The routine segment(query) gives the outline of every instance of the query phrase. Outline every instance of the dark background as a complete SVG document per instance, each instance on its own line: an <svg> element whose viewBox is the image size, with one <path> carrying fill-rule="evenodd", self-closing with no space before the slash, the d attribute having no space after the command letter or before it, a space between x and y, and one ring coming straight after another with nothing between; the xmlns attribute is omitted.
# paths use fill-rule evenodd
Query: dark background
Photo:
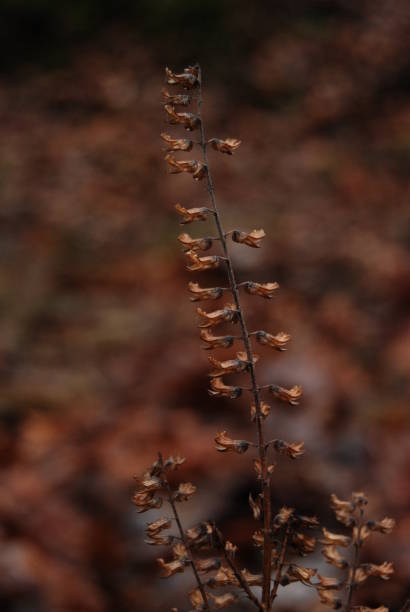
<svg viewBox="0 0 410 612"><path fill-rule="evenodd" d="M235 437L254 438L246 401L226 402L207 397L207 356L200 351L195 312L185 292L188 279L209 285L210 276L188 277L175 238L180 230L172 205L204 205L204 190L187 176L167 177L159 134L166 127L160 97L165 64L175 69L199 60L204 74L204 114L208 136L241 138L244 143L232 159L213 153L211 168L226 229L263 227L268 235L260 251L237 246L232 252L240 280L279 281L282 290L274 301L245 298L250 327L292 333L291 349L283 355L261 350L260 381L303 385L306 397L299 408L276 406L267 424L268 436L306 441L307 455L296 463L279 458L273 482L274 506L291 505L335 528L328 503L331 491L343 498L362 488L369 494L371 517L395 516L398 525L391 536L375 536L366 544L364 559L375 562L393 560L397 571L390 582L369 581L357 602L398 610L405 600L409 574L409 422L410 320L409 316L410 8L407 0L327 1L97 1L2 0L0 4L0 313L0 608L12 612L153 612L188 605L184 595L193 585L189 573L161 581L154 560L158 552L143 544L146 515L137 515L131 501L134 473L141 473L155 458L157 451L180 453L189 458L180 478L195 481L200 491L182 510L187 526L200 519L215 518L241 550L240 562L257 571L257 557L248 540L255 527L247 503L248 490L256 491L249 456L222 456L214 451L213 436L225 428ZM307 589L291 586L281 592L277 609L290 612L325 610ZM305 562L329 575L319 553Z"/></svg>

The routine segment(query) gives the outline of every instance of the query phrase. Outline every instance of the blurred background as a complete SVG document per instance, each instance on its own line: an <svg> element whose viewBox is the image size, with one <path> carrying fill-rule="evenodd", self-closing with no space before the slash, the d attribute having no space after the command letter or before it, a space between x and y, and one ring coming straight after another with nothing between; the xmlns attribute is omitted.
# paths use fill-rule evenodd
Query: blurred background
<svg viewBox="0 0 410 612"><path fill-rule="evenodd" d="M407 0L281 0L271 1L101 0L0 0L0 315L0 609L5 612L160 612L176 605L188 610L186 594L192 584L189 573L161 581L154 559L159 553L143 543L145 524L153 515L138 515L132 503L133 477L151 464L158 450L188 457L180 479L196 482L199 492L182 510L187 525L213 517L240 548L240 562L257 571L257 556L248 541L255 528L247 502L248 490L256 491L250 456L222 456L214 451L213 435L224 429L237 438L253 436L247 401L211 400L207 394L207 354L200 351L196 315L185 288L189 279L207 286L222 282L217 275L188 276L175 236L181 231L172 206L206 206L204 186L185 176L167 176L159 135L166 127L160 96L165 64L176 70L199 60L204 74L204 119L208 137L238 137L244 142L233 158L212 153L211 167L226 230L264 228L268 235L259 251L235 244L232 252L240 280L279 281L282 290L273 301L245 297L250 328L292 333L290 349L282 354L259 350L261 383L302 384L306 397L299 408L276 405L267 425L268 437L306 441L307 455L294 463L279 457L273 487L275 509L285 504L335 527L328 503L331 491L345 499L353 489L369 493L371 518L396 517L397 527L391 536L374 535L365 548L366 561L394 561L396 572L391 582L369 581L358 601L371 605L387 604L393 612L403 605L410 578L410 438L409 434L410 366L410 209L410 7ZM282 590L277 609L284 612L321 611L316 594L292 585ZM319 552L305 562L330 574Z"/></svg>

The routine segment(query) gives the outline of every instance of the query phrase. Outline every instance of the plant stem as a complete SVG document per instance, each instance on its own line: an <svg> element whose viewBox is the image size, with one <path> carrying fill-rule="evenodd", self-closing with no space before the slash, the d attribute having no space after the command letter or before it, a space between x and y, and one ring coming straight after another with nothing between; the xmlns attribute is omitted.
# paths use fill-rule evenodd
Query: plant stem
<svg viewBox="0 0 410 612"><path fill-rule="evenodd" d="M206 592L203 584L201 580L188 542L183 529L172 493L172 491L164 471L163 470L162 475L163 483L167 492L168 497L168 501L172 509L175 521L179 531L181 540L187 552L190 565L191 565L197 583L204 602L204 610L210 612L210 608ZM163 467L163 461L162 454L158 452L160 466Z"/></svg>
<svg viewBox="0 0 410 612"><path fill-rule="evenodd" d="M262 468L262 486L264 532L263 577L262 604L266 612L271 611L270 595L272 543L271 536L271 507L270 478L267 471L267 453L264 440L261 409L261 401L256 378L252 347L250 342L243 311L240 301L238 287L225 235L216 203L215 194L208 162L206 141L202 116L202 85L201 70L198 66L199 73L198 78L199 82L197 104L197 111L200 121L200 132L201 140L200 145L203 155L203 160L206 166L206 175L207 189L212 206L216 224L222 247L226 260L228 276L235 305L238 312L238 317L242 333L242 338L249 363L249 369L256 412L256 419L258 435L259 456Z"/></svg>
<svg viewBox="0 0 410 612"><path fill-rule="evenodd" d="M290 530L289 528L289 524L287 524L285 533L282 541L280 554L279 558L273 587L270 599L271 605L272 606L275 598L276 598L279 585L280 585L281 576L286 554L287 547Z"/></svg>
<svg viewBox="0 0 410 612"><path fill-rule="evenodd" d="M361 543L360 541L361 531L363 524L363 520L364 512L362 508L360 508L360 513L358 525L357 538L353 545L355 549L353 562L351 568L351 574L348 586L348 592L346 604L345 608L345 612L350 612L352 598L355 586L355 575L358 564L359 559L359 555Z"/></svg>

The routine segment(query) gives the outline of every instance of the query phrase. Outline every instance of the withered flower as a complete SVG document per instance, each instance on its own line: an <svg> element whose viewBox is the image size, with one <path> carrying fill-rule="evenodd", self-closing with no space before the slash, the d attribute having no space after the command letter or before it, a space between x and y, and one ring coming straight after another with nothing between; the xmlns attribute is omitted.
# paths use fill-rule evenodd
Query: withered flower
<svg viewBox="0 0 410 612"><path fill-rule="evenodd" d="M215 439L216 445L217 443L216 449L221 452L233 451L239 454L243 454L249 449L250 443L245 440L236 440L232 439L228 436L226 430L218 433Z"/></svg>
<svg viewBox="0 0 410 612"><path fill-rule="evenodd" d="M308 568L299 566L294 564L290 564L287 570L287 576L291 578L301 582L306 585L311 586L311 578L316 574L317 570L313 568Z"/></svg>
<svg viewBox="0 0 410 612"><path fill-rule="evenodd" d="M260 405L260 409L261 417L264 419L268 417L270 413L270 406L263 401L261 401ZM257 410L256 412L256 407L253 403L251 406L251 419L253 422L256 418Z"/></svg>
<svg viewBox="0 0 410 612"><path fill-rule="evenodd" d="M362 492L353 492L352 495L352 502L355 506L362 507L366 506L368 504L368 500L366 495Z"/></svg>
<svg viewBox="0 0 410 612"><path fill-rule="evenodd" d="M204 608L204 600L201 592L199 588L197 588L192 591L189 594L190 601L194 608L194 610L203 610Z"/></svg>
<svg viewBox="0 0 410 612"><path fill-rule="evenodd" d="M208 392L211 396L218 397L226 397L232 399L236 399L240 397L242 390L240 387L230 386L224 384L222 378L215 378L210 381L211 390L209 388Z"/></svg>
<svg viewBox="0 0 410 612"><path fill-rule="evenodd" d="M197 301L213 299L217 299L221 297L223 293L223 289L219 287L208 288L204 288L200 287L198 283L189 282L188 287L191 294L190 300L194 302Z"/></svg>
<svg viewBox="0 0 410 612"><path fill-rule="evenodd" d="M178 203L175 206L175 208L179 214L183 217L181 224L186 224L191 223L195 221L206 221L209 211L209 209L205 207L200 207L187 209Z"/></svg>
<svg viewBox="0 0 410 612"><path fill-rule="evenodd" d="M347 567L347 563L345 559L341 556L335 545L327 545L322 549L322 553L328 562L329 563L339 568L339 569L343 569Z"/></svg>
<svg viewBox="0 0 410 612"><path fill-rule="evenodd" d="M322 529L324 535L324 539L320 539L320 543L327 545L332 545L345 547L349 546L350 542L350 537L341 535L342 534L336 534L329 531L324 527Z"/></svg>
<svg viewBox="0 0 410 612"><path fill-rule="evenodd" d="M151 476L148 471L142 478L134 477L137 483L137 487L138 491L146 491L144 492L152 491L156 491L161 489L163 485L161 479L155 476Z"/></svg>
<svg viewBox="0 0 410 612"><path fill-rule="evenodd" d="M364 564L360 566L367 574L369 576L377 577L385 580L389 580L394 572L393 564L390 562L385 562L379 565L373 564Z"/></svg>
<svg viewBox="0 0 410 612"><path fill-rule="evenodd" d="M297 515L296 519L298 523L304 527L311 528L317 527L320 524L318 519L316 516L310 517L302 515Z"/></svg>
<svg viewBox="0 0 410 612"><path fill-rule="evenodd" d="M365 606L354 606L350 608L352 612L389 612L388 608L384 606L380 606L376 608L372 608ZM404 607L403 610L404 612Z"/></svg>
<svg viewBox="0 0 410 612"><path fill-rule="evenodd" d="M181 542L178 543L174 545L172 550L173 552L174 558L182 560L187 560L188 557L186 548Z"/></svg>
<svg viewBox="0 0 410 612"><path fill-rule="evenodd" d="M233 571L229 567L222 566L215 575L215 576L208 581L208 586L212 588L221 587L229 585L237 585L238 583Z"/></svg>
<svg viewBox="0 0 410 612"><path fill-rule="evenodd" d="M203 522L196 526L186 530L186 535L191 544L197 547L206 546L210 543L213 532L213 526L208 522Z"/></svg>
<svg viewBox="0 0 410 612"><path fill-rule="evenodd" d="M247 245L254 248L260 248L262 240L266 235L263 229L255 229L248 233L237 230L232 231L232 240L235 242Z"/></svg>
<svg viewBox="0 0 410 612"><path fill-rule="evenodd" d="M179 456L173 457L175 456L170 456L164 460L163 466L165 470L175 470L186 461L186 458L178 455Z"/></svg>
<svg viewBox="0 0 410 612"><path fill-rule="evenodd" d="M209 593L210 598L213 600L214 606L216 609L220 609L225 608L237 602L237 597L232 593L224 593L226 594L216 596L211 593Z"/></svg>
<svg viewBox="0 0 410 612"><path fill-rule="evenodd" d="M245 579L249 586L262 586L263 582L263 576L260 574L255 574L251 573L247 568L241 570L241 574Z"/></svg>
<svg viewBox="0 0 410 612"><path fill-rule="evenodd" d="M164 108L168 116L169 123L172 125L176 125L179 124L184 126L187 131L192 131L198 128L200 124L200 120L199 117L192 113L188 112L176 112L175 108L170 104L165 104Z"/></svg>
<svg viewBox="0 0 410 612"><path fill-rule="evenodd" d="M253 533L252 538L253 541L255 546L259 547L263 547L264 543L264 537L262 532L261 531L257 531Z"/></svg>
<svg viewBox="0 0 410 612"><path fill-rule="evenodd" d="M197 76L189 69L185 69L184 72L179 74L175 73L166 66L165 70L167 82L168 84L173 85L178 84L183 86L184 88L189 89L193 88L198 85L199 82Z"/></svg>
<svg viewBox="0 0 410 612"><path fill-rule="evenodd" d="M168 162L168 164L172 167L171 174L184 173L184 172L191 173L195 180L200 180L205 177L206 171L206 165L196 160L176 160L174 156L169 153L168 152L164 159Z"/></svg>
<svg viewBox="0 0 410 612"><path fill-rule="evenodd" d="M272 299L275 292L279 289L279 285L277 282L263 283L259 283L251 281L247 281L244 285L245 290L252 295L258 295L267 299Z"/></svg>
<svg viewBox="0 0 410 612"><path fill-rule="evenodd" d="M274 395L277 398L292 405L298 405L303 392L301 385L294 385L291 389L287 389L276 385L270 385L269 389Z"/></svg>
<svg viewBox="0 0 410 612"><path fill-rule="evenodd" d="M238 552L238 547L228 540L226 540L224 548L229 558L233 559L235 557L237 550Z"/></svg>
<svg viewBox="0 0 410 612"><path fill-rule="evenodd" d="M281 527L287 524L293 516L294 514L294 509L289 507L283 506L276 515L273 520L275 527Z"/></svg>
<svg viewBox="0 0 410 612"><path fill-rule="evenodd" d="M234 337L229 335L225 336L214 336L206 329L201 329L200 336L201 340L207 343L201 347L207 350L218 348L227 348L232 346L234 342Z"/></svg>
<svg viewBox="0 0 410 612"><path fill-rule="evenodd" d="M182 573L185 567L185 563L179 559L175 559L169 562L165 562L163 558L158 558L157 561L163 571L161 578L166 578L171 576L177 573Z"/></svg>
<svg viewBox="0 0 410 612"><path fill-rule="evenodd" d="M237 311L235 305L230 303L225 305L223 309L218 310L210 312L206 312L199 307L197 308L197 312L203 320L199 326L199 327L204 328L212 327L222 322L236 322L237 318Z"/></svg>
<svg viewBox="0 0 410 612"><path fill-rule="evenodd" d="M325 577L318 574L317 575L318 580L319 578L319 582L317 586L324 589L333 589L337 590L341 588L342 587L342 583L336 578L332 577Z"/></svg>
<svg viewBox="0 0 410 612"><path fill-rule="evenodd" d="M368 521L366 525L368 529L372 531L376 531L385 534L390 534L395 526L395 520L386 516L385 518L378 522L374 521Z"/></svg>
<svg viewBox="0 0 410 612"><path fill-rule="evenodd" d="M192 238L189 234L185 233L181 233L178 237L178 241L184 246L185 250L190 250L195 251L200 250L205 251L211 248L214 241L210 237L205 237L196 239Z"/></svg>
<svg viewBox="0 0 410 612"><path fill-rule="evenodd" d="M215 368L209 375L212 377L217 377L221 376L225 374L234 373L238 373L242 372L247 369L249 364L246 352L237 352L237 358L229 360L223 361L218 360L212 356L208 358L210 362ZM253 359L253 363L256 363L258 359L258 355L254 355Z"/></svg>
<svg viewBox="0 0 410 612"><path fill-rule="evenodd" d="M329 589L323 589L318 587L317 590L321 603L332 607L332 609L342 609L342 604L341 600L337 597L333 591Z"/></svg>
<svg viewBox="0 0 410 612"><path fill-rule="evenodd" d="M287 345L291 338L291 336L284 332L280 332L275 335L269 333L261 330L255 334L256 340L262 345L266 345L276 349L277 350L282 351L286 350Z"/></svg>
<svg viewBox="0 0 410 612"><path fill-rule="evenodd" d="M354 504L350 501L344 501L339 499L335 494L331 494L331 508L334 510L337 520L347 526L348 526L355 522L355 520L352 515L354 511Z"/></svg>
<svg viewBox="0 0 410 612"><path fill-rule="evenodd" d="M259 520L261 516L261 511L260 498L259 494L257 500L254 500L251 493L249 493L249 504L252 510L254 519Z"/></svg>
<svg viewBox="0 0 410 612"><path fill-rule="evenodd" d="M144 542L149 545L154 546L170 546L175 539L175 536L170 535L168 536L155 535L146 540L145 538Z"/></svg>
<svg viewBox="0 0 410 612"><path fill-rule="evenodd" d="M148 491L146 492L136 492L134 495L132 500L137 509L138 513L142 513L155 508L156 510L162 506L163 501L161 497L154 497L152 492Z"/></svg>
<svg viewBox="0 0 410 612"><path fill-rule="evenodd" d="M152 537L158 534L162 531L170 528L172 524L171 520L167 517L163 517L153 522L147 523L147 529L146 527L147 535Z"/></svg>
<svg viewBox="0 0 410 612"><path fill-rule="evenodd" d="M213 138L208 141L209 145L210 143L214 149L222 153L230 155L239 147L242 141L237 139L232 138L228 138L224 140Z"/></svg>
<svg viewBox="0 0 410 612"><path fill-rule="evenodd" d="M295 459L301 456L305 452L304 447L304 442L296 442L288 443L282 440L275 440L273 444L275 450L281 454L287 454L291 459Z"/></svg>
<svg viewBox="0 0 410 612"><path fill-rule="evenodd" d="M205 270L218 268L221 260L220 256L209 256L199 257L195 251L186 251L185 255L189 258L190 263L186 266L189 271L205 271Z"/></svg>
<svg viewBox="0 0 410 612"><path fill-rule="evenodd" d="M167 143L166 151L190 151L193 146L193 141L188 139L176 139L165 133L161 133L160 135L163 140Z"/></svg>
<svg viewBox="0 0 410 612"><path fill-rule="evenodd" d="M353 541L358 544L361 545L370 537L371 533L370 529L365 525L363 525L359 528L356 524L353 527Z"/></svg>
<svg viewBox="0 0 410 612"><path fill-rule="evenodd" d="M197 569L202 572L207 573L207 572L219 569L221 566L221 560L217 558L209 558L207 559L198 559L196 562Z"/></svg>
<svg viewBox="0 0 410 612"><path fill-rule="evenodd" d="M314 551L316 543L316 539L312 537L309 537L301 533L297 532L292 534L292 542L293 546L297 549L302 556L310 553Z"/></svg>
<svg viewBox="0 0 410 612"><path fill-rule="evenodd" d="M189 497L193 495L196 491L196 486L189 482L187 483L180 483L178 487L177 491L174 492L173 496L176 502L177 501L187 501Z"/></svg>
<svg viewBox="0 0 410 612"><path fill-rule="evenodd" d="M187 94L171 94L163 87L162 92L165 99L166 103L176 106L188 106L191 101L191 96Z"/></svg>

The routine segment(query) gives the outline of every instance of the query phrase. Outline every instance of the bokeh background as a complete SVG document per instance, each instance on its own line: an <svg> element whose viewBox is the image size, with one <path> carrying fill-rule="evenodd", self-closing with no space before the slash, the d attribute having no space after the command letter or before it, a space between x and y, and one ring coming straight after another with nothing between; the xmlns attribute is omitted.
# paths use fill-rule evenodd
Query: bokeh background
<svg viewBox="0 0 410 612"><path fill-rule="evenodd" d="M212 276L188 277L175 237L180 230L172 205L205 205L205 189L186 176L167 177L159 135L166 125L160 98L164 65L181 70L185 64L200 61L204 72L204 113L208 136L239 137L244 143L232 159L213 153L210 162L226 229L263 227L268 235L259 251L236 245L232 255L241 280L278 281L282 290L274 301L245 298L251 328L292 333L290 350L280 355L261 350L260 377L263 383L302 384L306 395L301 407L276 406L267 426L269 437L306 441L306 457L296 462L279 459L273 486L274 506L291 505L335 527L328 503L331 491L344 498L357 489L369 494L371 517L394 516L398 524L392 536L375 535L365 547L367 561L393 560L397 571L390 583L369 582L359 601L375 606L384 603L397 612L405 601L410 575L410 499L409 373L410 369L409 182L410 144L410 7L407 0L312 0L102 1L1 0L0 7L0 312L0 609L7 612L158 612L176 605L188 610L185 594L192 584L189 573L161 581L155 562L158 552L143 544L146 515L138 515L132 505L133 474L143 472L159 451L183 454L189 459L180 477L197 483L200 492L182 509L186 524L212 517L240 547L240 561L255 571L258 559L248 540L255 527L247 503L248 490L255 490L250 457L222 456L214 451L213 435L225 428L237 438L251 436L247 402L212 400L207 395L207 355L200 351L196 315L186 293L187 280L211 281ZM325 610L307 590L292 586L283 590L277 608L289 612ZM305 563L329 573L319 553Z"/></svg>

